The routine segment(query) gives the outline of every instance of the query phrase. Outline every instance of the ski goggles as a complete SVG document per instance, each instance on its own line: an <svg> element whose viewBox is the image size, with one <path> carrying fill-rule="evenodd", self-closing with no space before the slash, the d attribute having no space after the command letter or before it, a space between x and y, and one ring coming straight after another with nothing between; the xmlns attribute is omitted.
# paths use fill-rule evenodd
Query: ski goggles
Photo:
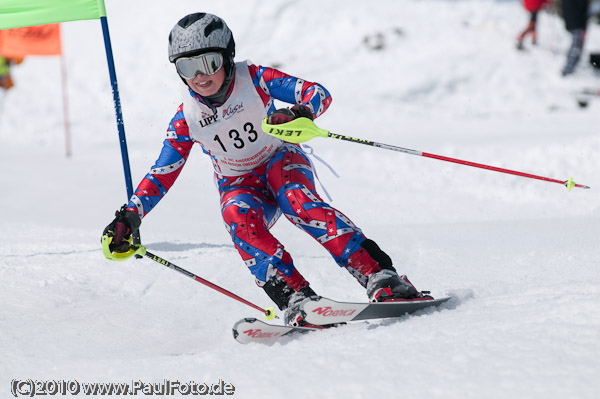
<svg viewBox="0 0 600 399"><path fill-rule="evenodd" d="M186 79L192 79L199 74L208 76L216 73L223 67L223 55L217 52L206 53L192 57L184 57L180 58L175 61L176 68L180 76Z"/></svg>

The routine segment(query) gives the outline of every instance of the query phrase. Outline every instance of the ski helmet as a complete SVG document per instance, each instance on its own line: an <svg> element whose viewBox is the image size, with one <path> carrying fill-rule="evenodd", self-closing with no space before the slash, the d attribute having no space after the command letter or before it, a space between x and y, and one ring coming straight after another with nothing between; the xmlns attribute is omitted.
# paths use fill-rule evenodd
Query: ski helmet
<svg viewBox="0 0 600 399"><path fill-rule="evenodd" d="M213 50L220 51L223 55L226 66L232 66L235 53L235 44L232 33L226 24L224 20L212 14L206 13L195 13L183 17L172 29L169 35L169 61L174 63L178 57L188 56L192 56Z"/></svg>

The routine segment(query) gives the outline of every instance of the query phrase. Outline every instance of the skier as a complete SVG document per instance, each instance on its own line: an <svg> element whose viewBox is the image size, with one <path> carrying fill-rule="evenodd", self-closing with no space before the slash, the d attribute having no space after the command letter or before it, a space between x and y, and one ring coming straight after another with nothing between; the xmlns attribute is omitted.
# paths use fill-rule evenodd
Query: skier
<svg viewBox="0 0 600 399"><path fill-rule="evenodd" d="M528 11L530 17L529 22L525 30L520 33L517 39L517 49L521 50L524 49L523 42L527 35L531 35L533 45L537 45L537 36L536 29L537 17L539 12L544 5L548 3L548 0L523 0L523 4L524 8Z"/></svg>
<svg viewBox="0 0 600 399"><path fill-rule="evenodd" d="M588 0L562 0L562 12L565 23L566 30L572 34L572 42L567 54L567 58L566 63L561 72L564 77L573 73L581 57L585 40L586 34L588 14Z"/></svg>
<svg viewBox="0 0 600 399"><path fill-rule="evenodd" d="M278 70L253 64L248 61L234 63L235 45L232 33L223 19L209 13L194 13L184 17L174 26L169 35L169 57L185 86L182 101L169 125L159 158L138 186L128 204L124 205L104 231L112 240L110 247L111 252L127 252L130 248L131 237L138 229L142 220L165 195L180 174L194 143L198 143L212 160L219 192L222 217L235 246L257 283L281 310L285 310L284 321L290 325L308 325L301 317L298 307L300 300L316 294L296 268L291 256L269 231L282 213L294 224L315 238L333 257L339 266L346 268L365 288L370 301L383 301L395 298L414 299L422 296L405 276L398 276L389 256L342 213L324 202L315 189L314 168L300 146L284 142L263 132L260 124L267 115L269 124L282 124L299 117L313 119L325 112L331 102L330 93L321 85L288 75ZM275 109L274 99L294 105L290 108Z"/></svg>

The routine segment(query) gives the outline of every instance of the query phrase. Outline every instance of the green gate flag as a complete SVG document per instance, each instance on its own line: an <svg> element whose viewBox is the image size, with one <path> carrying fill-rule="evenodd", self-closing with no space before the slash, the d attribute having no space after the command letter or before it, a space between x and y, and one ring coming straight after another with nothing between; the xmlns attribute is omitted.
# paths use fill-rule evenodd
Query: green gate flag
<svg viewBox="0 0 600 399"><path fill-rule="evenodd" d="M105 5L103 0L0 0L0 29L7 29L79 20L99 19L101 17L106 17Z"/></svg>
<svg viewBox="0 0 600 399"><path fill-rule="evenodd" d="M127 201L133 194L133 190L130 167L119 93L106 14L104 0L0 0L0 30L17 28L80 20L99 19L102 27L110 79L112 90L120 144L127 191ZM140 244L139 234L133 236L133 244Z"/></svg>

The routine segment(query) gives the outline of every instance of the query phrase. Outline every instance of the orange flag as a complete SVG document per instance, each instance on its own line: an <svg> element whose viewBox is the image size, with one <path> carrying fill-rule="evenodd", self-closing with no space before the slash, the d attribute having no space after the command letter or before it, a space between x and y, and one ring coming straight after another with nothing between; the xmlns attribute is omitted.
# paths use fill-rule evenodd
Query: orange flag
<svg viewBox="0 0 600 399"><path fill-rule="evenodd" d="M52 24L10 29L0 30L0 56L14 58L18 58L33 55L61 55L61 44L59 23Z"/></svg>

